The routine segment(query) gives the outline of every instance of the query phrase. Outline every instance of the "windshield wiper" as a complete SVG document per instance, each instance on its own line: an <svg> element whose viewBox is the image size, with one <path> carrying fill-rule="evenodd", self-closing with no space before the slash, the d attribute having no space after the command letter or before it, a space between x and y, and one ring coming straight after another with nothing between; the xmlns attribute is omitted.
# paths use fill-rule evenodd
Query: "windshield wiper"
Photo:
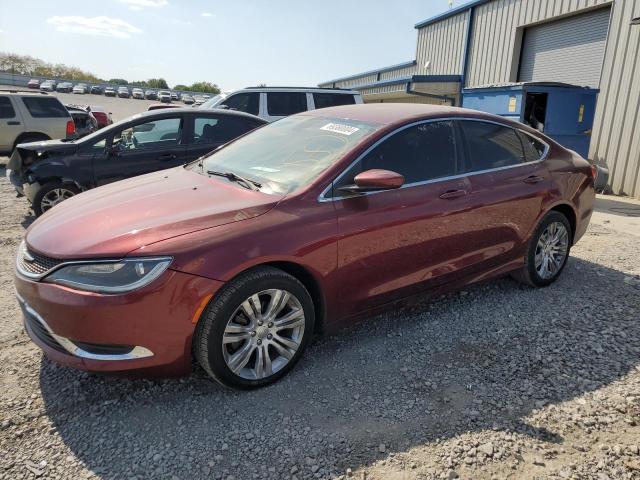
<svg viewBox="0 0 640 480"><path fill-rule="evenodd" d="M232 172L224 172L207 170L207 174L217 176L223 177L229 180L245 186L247 188L253 190L258 190L262 187L261 183L245 178L236 174Z"/></svg>

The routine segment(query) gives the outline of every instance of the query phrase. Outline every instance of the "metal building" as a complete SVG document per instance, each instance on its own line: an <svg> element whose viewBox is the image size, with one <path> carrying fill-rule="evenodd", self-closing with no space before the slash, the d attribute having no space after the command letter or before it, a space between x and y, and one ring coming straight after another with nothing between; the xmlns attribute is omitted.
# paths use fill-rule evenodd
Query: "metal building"
<svg viewBox="0 0 640 480"><path fill-rule="evenodd" d="M460 105L462 88L512 82L562 82L600 89L588 157L609 166L609 183L614 193L640 197L640 19L640 0L476 0L414 25L418 32L415 60L321 83L320 85L358 89L366 102L411 102Z"/></svg>

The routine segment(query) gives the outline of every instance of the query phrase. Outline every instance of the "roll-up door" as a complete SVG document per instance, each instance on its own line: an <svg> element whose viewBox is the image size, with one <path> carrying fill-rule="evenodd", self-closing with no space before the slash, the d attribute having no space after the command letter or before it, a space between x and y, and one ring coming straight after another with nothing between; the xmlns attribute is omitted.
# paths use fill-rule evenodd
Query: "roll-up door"
<svg viewBox="0 0 640 480"><path fill-rule="evenodd" d="M586 13L528 28L524 31L524 36L519 74L519 81L551 81L598 88L605 50L611 9L607 7Z"/></svg>

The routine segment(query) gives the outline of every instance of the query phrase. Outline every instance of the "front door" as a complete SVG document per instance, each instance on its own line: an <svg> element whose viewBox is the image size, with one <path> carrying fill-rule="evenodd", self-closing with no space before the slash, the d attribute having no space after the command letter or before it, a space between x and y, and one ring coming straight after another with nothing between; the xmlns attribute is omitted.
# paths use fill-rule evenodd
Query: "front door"
<svg viewBox="0 0 640 480"><path fill-rule="evenodd" d="M468 197L470 183L468 178L457 175L458 142L451 121L431 121L405 127L385 139L367 153L334 182L333 194L338 220L338 262L340 285L338 290L343 315L355 313L451 280L463 275L469 266L478 261L474 255L477 233L468 231L467 226L474 214L469 208ZM358 173L376 168L395 171L405 176L405 185L400 189L376 192L357 196L344 196L339 187L352 183Z"/></svg>
<svg viewBox="0 0 640 480"><path fill-rule="evenodd" d="M94 156L94 168L95 182L97 186L119 180L184 164L186 152L183 135L184 131L183 126L184 120L182 116L174 116L130 124L114 134L103 154Z"/></svg>

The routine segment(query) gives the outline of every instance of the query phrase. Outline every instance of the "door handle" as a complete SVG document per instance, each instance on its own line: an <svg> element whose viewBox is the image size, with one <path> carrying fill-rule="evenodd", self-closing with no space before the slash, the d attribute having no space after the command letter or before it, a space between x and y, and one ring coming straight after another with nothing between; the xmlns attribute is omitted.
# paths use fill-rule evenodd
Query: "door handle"
<svg viewBox="0 0 640 480"><path fill-rule="evenodd" d="M19 125L22 124L18 121L9 121L8 120L7 125Z"/></svg>
<svg viewBox="0 0 640 480"><path fill-rule="evenodd" d="M157 158L162 161L170 160L174 160L178 157L174 154L162 154L164 155L159 155Z"/></svg>
<svg viewBox="0 0 640 480"><path fill-rule="evenodd" d="M467 195L467 190L457 189L455 190L449 190L443 193L439 196L439 198L444 199L452 199L461 197Z"/></svg>
<svg viewBox="0 0 640 480"><path fill-rule="evenodd" d="M529 184L535 184L543 181L544 179L543 177L535 175L533 175L524 179L523 182Z"/></svg>

